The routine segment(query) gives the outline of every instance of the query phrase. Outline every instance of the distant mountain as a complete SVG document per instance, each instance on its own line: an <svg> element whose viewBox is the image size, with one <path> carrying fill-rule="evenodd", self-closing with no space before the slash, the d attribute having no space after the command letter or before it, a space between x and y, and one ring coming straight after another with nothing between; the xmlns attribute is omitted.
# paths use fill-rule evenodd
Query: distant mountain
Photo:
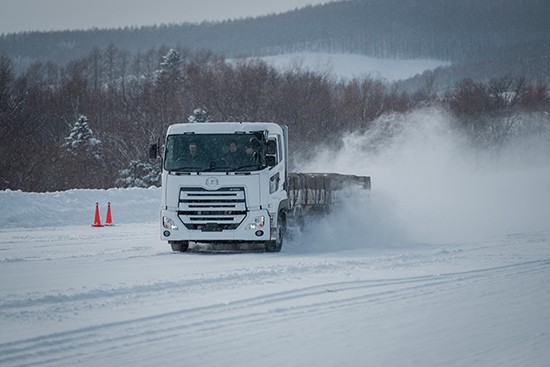
<svg viewBox="0 0 550 367"><path fill-rule="evenodd" d="M0 35L0 54L10 56L21 69L36 61L52 61L58 64L63 64L88 54L95 48L103 49L112 44L132 54L163 46L184 47L193 50L209 50L227 57L272 55L291 52L308 51L341 52L388 58L417 58L446 60L453 63L454 73L466 74L473 71L482 76L491 73L524 74L535 77L545 77L550 69L550 0L349 0L308 7L282 14L212 23L170 25L116 29L96 29L83 31L29 32Z"/></svg>

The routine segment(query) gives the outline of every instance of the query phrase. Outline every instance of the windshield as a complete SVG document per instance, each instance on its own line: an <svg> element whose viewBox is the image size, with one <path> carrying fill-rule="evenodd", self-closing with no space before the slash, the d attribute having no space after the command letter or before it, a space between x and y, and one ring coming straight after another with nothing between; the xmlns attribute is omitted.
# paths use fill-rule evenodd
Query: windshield
<svg viewBox="0 0 550 367"><path fill-rule="evenodd" d="M241 134L191 134L171 135L167 137L164 168L169 171L213 172L220 171L242 171L259 170L265 168L265 161L264 146L259 133L245 133Z"/></svg>

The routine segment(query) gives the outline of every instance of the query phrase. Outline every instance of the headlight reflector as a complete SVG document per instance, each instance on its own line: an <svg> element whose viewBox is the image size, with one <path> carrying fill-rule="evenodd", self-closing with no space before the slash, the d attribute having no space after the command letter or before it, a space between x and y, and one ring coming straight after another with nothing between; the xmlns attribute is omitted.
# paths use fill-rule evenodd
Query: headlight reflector
<svg viewBox="0 0 550 367"><path fill-rule="evenodd" d="M265 224L265 216L262 215L262 216L255 217L252 222L248 225L247 229L251 229L254 230L259 228L263 228Z"/></svg>
<svg viewBox="0 0 550 367"><path fill-rule="evenodd" d="M178 226L175 223L170 217L164 216L163 217L163 226L165 229L178 230Z"/></svg>

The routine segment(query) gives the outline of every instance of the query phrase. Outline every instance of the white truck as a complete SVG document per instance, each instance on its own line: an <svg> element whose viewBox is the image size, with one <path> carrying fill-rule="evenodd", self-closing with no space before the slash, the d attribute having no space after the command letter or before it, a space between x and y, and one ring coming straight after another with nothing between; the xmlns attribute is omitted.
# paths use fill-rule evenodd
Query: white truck
<svg viewBox="0 0 550 367"><path fill-rule="evenodd" d="M190 242L222 244L247 244L263 245L267 252L280 252L286 232L287 220L300 221L302 214L327 212L333 203L335 192L349 184L357 184L366 189L370 189L370 177L349 175L288 172L288 127L270 122L208 122L204 123L182 123L169 126L163 148L158 144L150 145L150 159L162 156L161 239L168 241L174 251L187 252Z"/></svg>

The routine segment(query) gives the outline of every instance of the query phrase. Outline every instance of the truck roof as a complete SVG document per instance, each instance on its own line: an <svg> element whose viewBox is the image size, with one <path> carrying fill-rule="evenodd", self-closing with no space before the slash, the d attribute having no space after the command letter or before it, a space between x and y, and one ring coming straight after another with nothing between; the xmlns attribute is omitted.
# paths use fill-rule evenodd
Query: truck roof
<svg viewBox="0 0 550 367"><path fill-rule="evenodd" d="M271 122L207 122L203 123L180 123L168 126L167 135L174 134L181 134L191 132L199 134L218 133L230 133L241 132L262 131L266 130L273 133L282 133L283 130L281 125Z"/></svg>

